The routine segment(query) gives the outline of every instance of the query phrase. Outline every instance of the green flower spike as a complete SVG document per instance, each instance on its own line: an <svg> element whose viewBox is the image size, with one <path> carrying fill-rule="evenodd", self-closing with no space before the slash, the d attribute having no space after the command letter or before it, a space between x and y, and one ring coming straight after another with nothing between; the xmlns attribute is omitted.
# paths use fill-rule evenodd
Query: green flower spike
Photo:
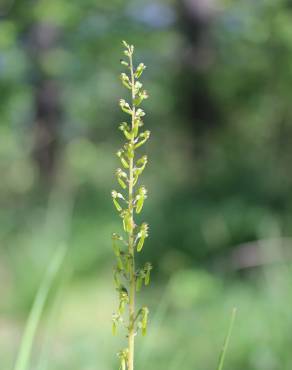
<svg viewBox="0 0 292 370"><path fill-rule="evenodd" d="M137 310L135 304L137 292L141 290L142 286L150 284L150 272L153 266L147 262L143 268L137 269L135 258L136 251L141 252L148 234L148 224L144 222L138 227L135 222L134 215L142 212L147 194L146 186L140 185L136 190L136 186L147 164L148 160L146 155L140 155L136 160L136 151L146 143L150 136L150 130L140 132L140 128L144 125L142 118L146 115L144 110L140 107L149 96L139 79L146 67L143 62L134 67L133 60L134 46L123 41L125 60L121 59L121 65L126 69L119 75L122 84L131 95L125 99L119 99L119 105L122 112L126 114L129 120L121 123L119 127L123 134L125 142L117 153L122 166L116 170L116 176L118 183L127 195L123 195L115 190L112 191L112 199L115 207L122 219L123 229L125 234L124 238L116 233L112 234L113 247L117 262L114 271L114 282L119 295L119 301L117 313L112 316L113 334L116 334L118 325L125 325L127 332L126 336L128 343L128 347L118 353L120 364L120 370L134 370L134 351L135 335L140 328L143 336L146 334L149 310L145 306Z"/></svg>

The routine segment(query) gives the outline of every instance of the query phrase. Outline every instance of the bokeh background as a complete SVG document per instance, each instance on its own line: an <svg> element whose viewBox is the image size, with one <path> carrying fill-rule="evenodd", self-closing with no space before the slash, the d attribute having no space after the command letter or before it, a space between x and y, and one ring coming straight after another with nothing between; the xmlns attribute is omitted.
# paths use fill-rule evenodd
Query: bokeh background
<svg viewBox="0 0 292 370"><path fill-rule="evenodd" d="M119 81L122 38L136 45L136 62L142 61L148 66L143 81L151 97L144 106L147 112L146 123L153 135L146 148L150 161L143 180L150 193L143 216L151 228L141 261L150 260L155 267L151 287L140 294L139 301L150 305L151 317L148 337L137 339L136 365L138 370L215 369L232 308L236 305L238 313L225 365L225 370L292 370L292 274L291 270L292 198L292 6L290 0L152 0L0 0L0 286L0 368L7 370L13 368L28 314L46 270L60 245L67 246L66 257L50 291L34 343L30 370L107 370L119 368L116 353L124 344L123 336L111 337L111 315L117 303L112 278L113 254L111 246L111 233L121 231L121 222L112 205L110 192L115 185L114 171L119 165L115 153L123 141L117 126L123 117L116 102L126 94Z"/></svg>

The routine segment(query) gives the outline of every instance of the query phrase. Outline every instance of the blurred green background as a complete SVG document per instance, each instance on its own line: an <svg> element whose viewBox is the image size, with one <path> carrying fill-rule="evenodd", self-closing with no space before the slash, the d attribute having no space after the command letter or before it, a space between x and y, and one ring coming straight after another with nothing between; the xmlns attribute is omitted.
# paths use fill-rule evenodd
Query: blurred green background
<svg viewBox="0 0 292 370"><path fill-rule="evenodd" d="M51 291L35 342L31 365L31 370L109 370L118 368L116 353L124 344L123 338L111 336L111 316L117 302L112 280L113 255L110 234L121 230L121 223L112 204L110 192L115 185L114 171L119 164L115 154L123 142L117 125L123 118L116 102L126 94L119 82L121 47L122 38L136 45L136 61L142 61L148 66L143 79L151 98L145 104L147 126L153 133L147 149L149 164L143 180L150 194L142 217L151 224L150 235L140 260L151 260L155 267L152 286L140 294L139 301L150 305L151 319L148 337L137 339L137 370L215 369L232 307L239 309L225 366L225 370L291 370L292 356L292 274L291 270L292 190L292 3L287 0L162 0L158 1L84 0L0 0L0 7L0 282L0 367L4 370L12 369L29 311L45 271L56 249L62 242L68 247L66 259Z"/></svg>

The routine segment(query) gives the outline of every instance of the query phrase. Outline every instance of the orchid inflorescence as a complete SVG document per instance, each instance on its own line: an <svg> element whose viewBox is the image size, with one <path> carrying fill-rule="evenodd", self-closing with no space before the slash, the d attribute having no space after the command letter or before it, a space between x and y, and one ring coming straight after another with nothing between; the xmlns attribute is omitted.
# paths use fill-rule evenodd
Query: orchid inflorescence
<svg viewBox="0 0 292 370"><path fill-rule="evenodd" d="M136 292L139 292L143 285L148 285L150 281L150 273L153 267L149 261L140 268L135 267L135 252L142 252L144 242L148 235L148 223L143 223L137 226L134 220L134 213L138 214L142 211L145 199L147 199L147 189L142 185L135 189L139 179L146 166L148 160L146 154L136 159L136 150L146 143L150 136L150 130L141 131L144 124L142 119L145 115L144 110L140 108L141 103L148 98L148 94L139 79L146 67L142 62L135 68L133 64L134 46L123 41L125 60L121 60L121 64L126 68L127 73L121 73L120 78L124 87L130 91L131 100L129 104L124 98L119 100L119 105L122 111L130 116L130 123L122 122L118 128L123 132L126 142L117 154L121 162L122 168L118 168L115 173L122 192L113 190L111 194L114 205L122 220L123 227L126 237L116 234L112 234L113 247L117 262L114 271L114 282L118 292L119 300L117 312L113 314L112 321L114 335L120 324L127 328L128 347L117 354L120 360L120 370L134 370L134 342L136 333L141 329L142 335L146 334L149 310L145 305L136 311L135 304Z"/></svg>

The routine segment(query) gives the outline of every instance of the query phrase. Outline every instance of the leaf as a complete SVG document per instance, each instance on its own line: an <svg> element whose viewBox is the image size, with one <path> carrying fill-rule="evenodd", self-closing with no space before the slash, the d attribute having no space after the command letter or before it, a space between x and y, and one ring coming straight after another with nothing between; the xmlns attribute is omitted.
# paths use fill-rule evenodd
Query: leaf
<svg viewBox="0 0 292 370"><path fill-rule="evenodd" d="M231 317L228 329L224 342L223 346L219 359L217 370L222 370L223 368L225 358L231 335L235 319L237 310L236 308L233 308L231 315Z"/></svg>
<svg viewBox="0 0 292 370"><path fill-rule="evenodd" d="M60 268L65 257L66 252L67 248L65 245L60 245L57 249L50 263L49 264L37 293L30 312L21 341L20 346L16 360L14 370L28 370L32 367L29 366L30 355L31 357L32 346L35 336L36 332L48 295L53 282Z"/></svg>

